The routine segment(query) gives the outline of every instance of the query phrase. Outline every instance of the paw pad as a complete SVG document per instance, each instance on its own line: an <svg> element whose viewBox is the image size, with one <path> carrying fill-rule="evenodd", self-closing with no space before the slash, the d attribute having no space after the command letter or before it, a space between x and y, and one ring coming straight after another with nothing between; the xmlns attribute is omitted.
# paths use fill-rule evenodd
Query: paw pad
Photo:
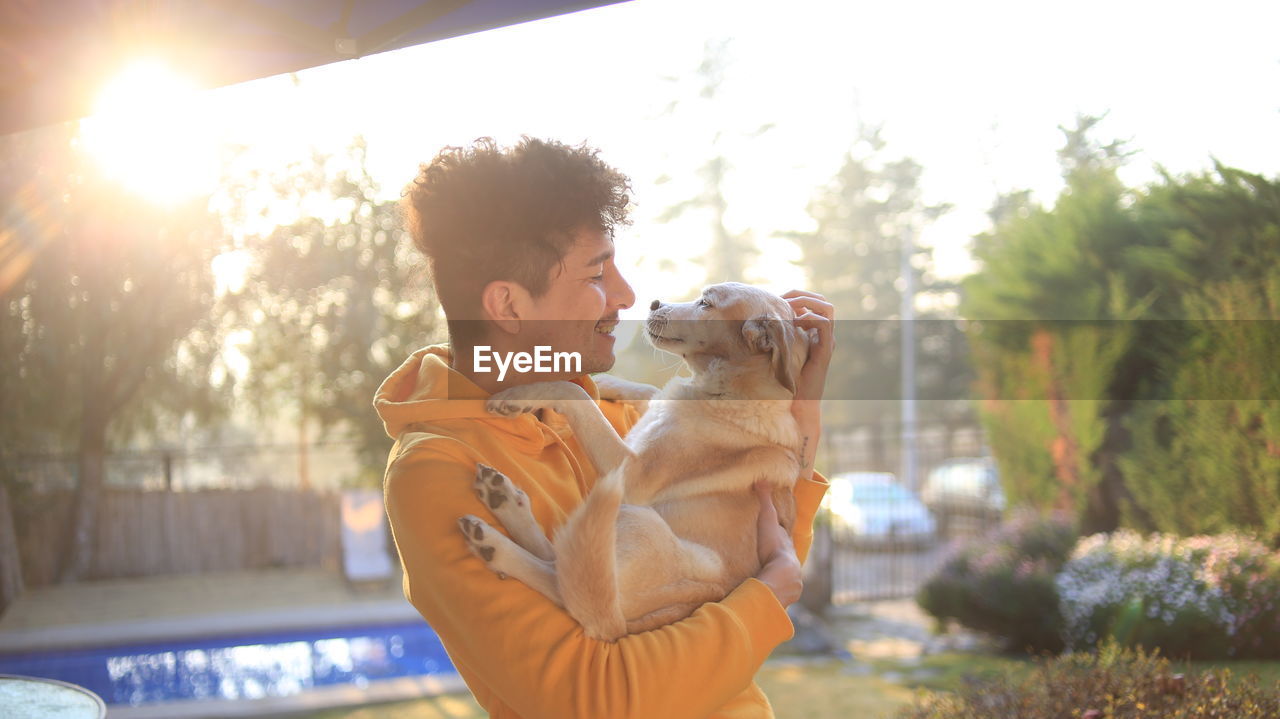
<svg viewBox="0 0 1280 719"><path fill-rule="evenodd" d="M524 506L525 494L511 483L509 479L493 468L480 464L478 466L476 483L473 488L478 498L490 509L496 511L506 502L510 500L514 502L516 506Z"/></svg>
<svg viewBox="0 0 1280 719"><path fill-rule="evenodd" d="M469 549L487 562L492 560L496 551L494 547L481 544L485 536L484 526L481 521L470 515L458 519L459 527L465 537Z"/></svg>

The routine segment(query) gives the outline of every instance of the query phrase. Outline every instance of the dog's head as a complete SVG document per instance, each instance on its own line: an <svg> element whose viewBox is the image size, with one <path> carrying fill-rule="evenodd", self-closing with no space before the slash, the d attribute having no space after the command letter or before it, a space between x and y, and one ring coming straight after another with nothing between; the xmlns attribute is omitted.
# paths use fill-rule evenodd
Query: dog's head
<svg viewBox="0 0 1280 719"><path fill-rule="evenodd" d="M742 283L730 282L707 287L695 301L680 303L652 302L646 324L647 336L655 347L682 357L694 373L695 381L713 394L725 394L737 397L769 398L794 395L796 378L808 355L811 335L794 325L795 314L784 299L765 291Z"/></svg>

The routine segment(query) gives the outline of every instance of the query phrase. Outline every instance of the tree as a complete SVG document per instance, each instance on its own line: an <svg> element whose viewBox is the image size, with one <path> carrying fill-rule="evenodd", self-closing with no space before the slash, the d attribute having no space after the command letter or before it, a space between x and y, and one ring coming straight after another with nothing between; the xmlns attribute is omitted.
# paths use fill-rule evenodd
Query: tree
<svg viewBox="0 0 1280 719"><path fill-rule="evenodd" d="M730 205L725 187L733 171L732 157L737 143L759 137L774 127L768 122L746 132L735 127L736 118L723 112L724 87L731 65L730 43L726 40L712 40L705 43L701 62L691 77L693 87L674 89L676 96L662 112L662 118L679 123L680 131L689 133L699 148L707 148L706 154L694 156L697 164L686 169L683 165L688 152L682 149L679 156L669 156L663 165L674 169L657 178L655 184L665 188L678 198L659 212L654 221L663 225L693 216L707 223L711 240L708 250L700 260L705 273L703 285L731 281L749 281L749 268L759 253L752 231L732 232L726 223ZM679 362L652 348L644 337L642 323L625 322L618 329L619 337L630 336L632 340L619 350L613 372L632 380L662 385L676 374ZM687 175L697 180L691 185L676 180ZM681 78L667 78L675 85ZM671 260L662 260L669 267Z"/></svg>
<svg viewBox="0 0 1280 719"><path fill-rule="evenodd" d="M1062 128L1066 140L1058 154L1066 186L1051 211L1032 204L1024 192L1000 199L993 210L994 230L975 238L975 253L983 269L965 282L962 315L976 322L981 334L971 334L974 365L978 370L983 420L1012 500L1077 512L1085 532L1107 531L1118 526L1123 489L1104 444L1109 439L1107 416L1123 409L1111 403L1126 391L1112 385L1137 358L1136 323L1153 298L1150 289L1159 282L1147 276L1138 251L1163 252L1140 229L1128 208L1135 199L1116 175L1126 156L1123 143L1097 144L1089 134L1100 118L1080 116L1074 129Z"/></svg>
<svg viewBox="0 0 1280 719"><path fill-rule="evenodd" d="M76 143L71 125L55 129L5 138L5 243L23 271L5 272L11 278L0 303L0 342L10 363L0 388L6 410L0 425L0 451L7 453L72 449L77 457L76 489L59 581L77 581L89 571L106 455L111 445L187 411L210 415L218 411L227 386L209 381L221 349L215 329L212 260L221 249L221 226L207 210L207 198L198 198L176 207L159 207L132 195L101 176Z"/></svg>
<svg viewBox="0 0 1280 719"><path fill-rule="evenodd" d="M1170 178L1138 192L1124 187L1116 172L1125 158L1123 143L1098 144L1089 137L1099 118L1083 117L1068 131L1060 157L1067 186L1051 210L1036 207L1025 196L1005 198L998 206L994 230L977 238L975 249L984 269L966 281L963 314L975 321L971 338L982 396L982 416L1008 492L1013 500L1074 511L1085 532L1110 531L1121 524L1179 532L1218 531L1228 526L1278 535L1272 517L1280 510L1280 495L1267 428L1274 426L1277 389L1266 368L1280 346L1271 322L1237 323L1219 321L1242 317L1276 319L1273 272L1280 250L1280 193L1275 182L1220 166L1217 177ZM1206 397L1236 402L1198 402Z"/></svg>
<svg viewBox="0 0 1280 719"><path fill-rule="evenodd" d="M817 194L807 209L817 226L814 231L786 233L799 248L811 288L827 296L839 309L841 344L857 350L843 353L845 360L833 368L825 390L828 397L871 400L860 407L861 413L879 416L897 416L901 353L902 251L905 238L950 209L948 205L925 205L918 184L923 167L909 158L885 159L885 145L878 128L862 127L856 143L831 183ZM967 357L953 320L938 308L917 313L916 340L921 398L966 397L968 381ZM913 243L909 265L917 296L955 291L955 285L938 279L930 268L931 250Z"/></svg>
<svg viewBox="0 0 1280 719"><path fill-rule="evenodd" d="M312 425L321 432L341 428L353 437L363 470L359 481L377 484L390 442L370 403L381 381L417 347L444 337L437 303L425 280L425 267L400 223L398 203L378 200L379 190L365 168L365 143L358 138L343 156L316 156L285 169L272 183L279 197L302 206L313 204L335 211L335 217L303 217L262 237L250 238L248 250L253 258L244 292L244 302L234 322L253 334L244 351L251 365L242 386L261 414L271 414L281 405L296 408L303 445Z"/></svg>
<svg viewBox="0 0 1280 719"><path fill-rule="evenodd" d="M702 61L694 74L697 90L695 99L676 99L668 107L665 114L672 117L682 117L681 107L699 116L717 118L704 145L710 152L694 173L702 182L698 192L667 207L657 218L658 223L672 222L690 212L704 212L711 231L711 245L703 260L708 284L730 281L747 281L747 270L758 253L751 232L732 233L725 223L730 204L725 194L725 183L732 170L729 146L731 139L754 138L768 131L773 125L765 124L748 133L733 133L727 130L732 124L720 109L722 89L730 62L728 41L707 41ZM666 184L672 180L668 174L657 179L657 184Z"/></svg>
<svg viewBox="0 0 1280 719"><path fill-rule="evenodd" d="M1280 379L1272 369L1280 351L1280 197L1280 182L1219 165L1213 174L1180 178L1165 176L1136 209L1145 223L1174 243L1185 272L1175 276L1161 325L1179 341L1162 343L1161 352L1150 357L1154 375L1164 379L1155 398L1133 403L1133 410L1120 418L1132 444L1118 461L1133 500L1126 519L1139 527L1184 534L1216 533L1241 529L1257 533L1262 539L1280 548Z"/></svg>

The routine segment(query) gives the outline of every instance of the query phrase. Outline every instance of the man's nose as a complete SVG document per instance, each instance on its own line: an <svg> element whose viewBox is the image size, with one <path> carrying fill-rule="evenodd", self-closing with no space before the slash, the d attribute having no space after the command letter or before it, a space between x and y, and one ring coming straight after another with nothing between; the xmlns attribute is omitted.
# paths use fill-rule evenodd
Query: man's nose
<svg viewBox="0 0 1280 719"><path fill-rule="evenodd" d="M655 299L651 302L650 306L650 310L653 311L657 310L662 304L660 301Z"/></svg>
<svg viewBox="0 0 1280 719"><path fill-rule="evenodd" d="M607 301L610 307L616 307L620 309L630 308L636 300L635 292L615 266L608 273L610 280Z"/></svg>

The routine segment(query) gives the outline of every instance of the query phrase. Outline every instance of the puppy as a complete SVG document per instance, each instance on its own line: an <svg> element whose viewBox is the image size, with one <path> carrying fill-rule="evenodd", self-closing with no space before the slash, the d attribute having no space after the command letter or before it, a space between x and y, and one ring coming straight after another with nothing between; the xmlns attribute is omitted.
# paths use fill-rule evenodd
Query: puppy
<svg viewBox="0 0 1280 719"><path fill-rule="evenodd" d="M582 388L569 382L533 383L498 392L487 403L488 410L505 416L546 408L564 415L602 478L549 542L530 512L527 497L507 477L481 464L474 488L512 537L508 538L472 514L458 522L470 549L500 575L518 578L567 610L593 638L609 641L681 620L705 602L718 600L760 569L757 547L758 500L751 487L760 480L774 486L773 498L782 524L789 532L796 516L792 488L801 468L802 440L790 409L797 374L807 358L812 336L793 325L794 313L784 299L738 282L707 287L695 302L653 305L645 326L652 346L682 357L693 376L673 379L656 397L652 387L599 376L601 394L648 404L647 410L623 442Z"/></svg>

